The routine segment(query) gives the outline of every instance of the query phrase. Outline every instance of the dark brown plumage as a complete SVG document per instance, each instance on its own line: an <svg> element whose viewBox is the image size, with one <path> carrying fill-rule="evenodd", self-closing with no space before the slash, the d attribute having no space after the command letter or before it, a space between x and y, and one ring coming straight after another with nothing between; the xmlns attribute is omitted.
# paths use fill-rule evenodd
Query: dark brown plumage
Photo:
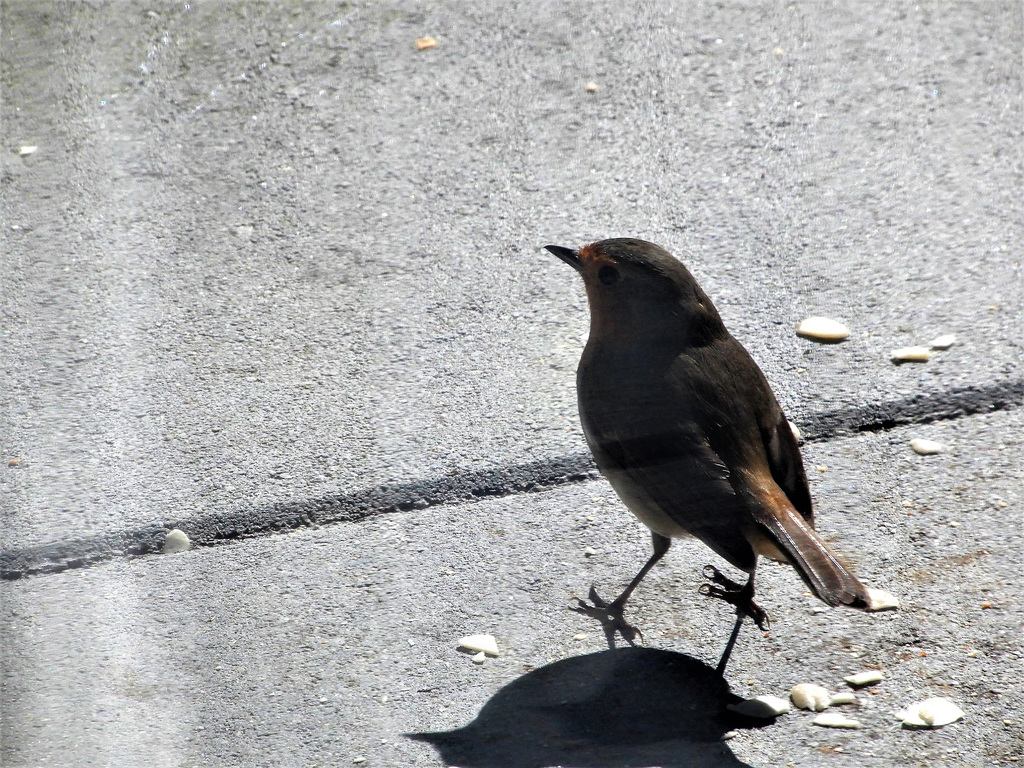
<svg viewBox="0 0 1024 768"><path fill-rule="evenodd" d="M867 589L830 550L815 530L812 506L800 451L788 423L764 375L745 349L728 333L714 305L682 263L657 245L637 239L610 239L575 250L549 245L547 249L576 269L584 279L591 312L591 331L577 373L579 409L585 435L599 467L627 507L652 530L655 554L619 598L607 605L591 590L596 610L579 601L588 611L613 616L616 628L631 641L637 632L622 617L622 606L645 574L667 550L673 537L696 536L731 564L751 575L745 586L733 583L709 566L704 593L730 601L766 628L768 615L752 600L754 575L759 554L792 564L814 593L827 604L866 608L870 602Z"/></svg>

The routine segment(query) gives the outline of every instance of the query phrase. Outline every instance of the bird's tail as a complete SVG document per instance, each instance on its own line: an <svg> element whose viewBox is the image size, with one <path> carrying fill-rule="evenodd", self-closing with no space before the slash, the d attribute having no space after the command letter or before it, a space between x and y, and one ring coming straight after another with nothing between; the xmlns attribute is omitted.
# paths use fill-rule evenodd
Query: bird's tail
<svg viewBox="0 0 1024 768"><path fill-rule="evenodd" d="M787 504L761 521L769 530L800 575L818 598L831 606L843 605L866 610L872 604L868 589L828 547L820 536L802 516Z"/></svg>

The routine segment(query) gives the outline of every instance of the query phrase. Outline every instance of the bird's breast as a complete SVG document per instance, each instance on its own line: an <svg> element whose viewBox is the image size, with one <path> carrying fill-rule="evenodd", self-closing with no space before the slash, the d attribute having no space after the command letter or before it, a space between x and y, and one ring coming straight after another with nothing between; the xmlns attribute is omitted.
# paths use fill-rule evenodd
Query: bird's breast
<svg viewBox="0 0 1024 768"><path fill-rule="evenodd" d="M635 482L628 472L590 440L588 435L588 441L598 467L621 500L634 515L650 530L668 538L681 538L689 535L686 529L674 520L650 495L642 484Z"/></svg>

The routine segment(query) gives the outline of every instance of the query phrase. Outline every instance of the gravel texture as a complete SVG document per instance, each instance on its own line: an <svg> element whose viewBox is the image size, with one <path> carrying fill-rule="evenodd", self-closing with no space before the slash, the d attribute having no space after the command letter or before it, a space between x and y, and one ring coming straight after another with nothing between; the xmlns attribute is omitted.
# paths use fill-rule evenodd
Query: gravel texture
<svg viewBox="0 0 1024 768"><path fill-rule="evenodd" d="M1024 164L1021 3L830 4L465 2L63 3L12 0L0 7L0 577L0 763L6 766L399 765L713 765L986 766L1023 757L1020 572ZM772 637L745 628L724 681L710 675L730 627L727 611L697 596L700 568L712 555L693 542L678 544L630 603L649 646L608 654L600 629L566 607L593 584L613 594L648 556L648 538L594 472L576 419L574 370L588 327L579 278L541 248L614 236L643 236L681 255L765 372L801 433L822 528L874 586L899 595L903 611L870 615L820 609L789 570L769 565L759 576ZM726 704L812 681L836 691L844 676L875 664L887 677L841 710L865 725L855 732L812 728L810 713L793 712L755 728L724 714ZM967 716L938 731L903 731L891 712L936 695L952 699ZM797 337L796 324L810 315L840 319L852 335L828 346ZM889 352L953 333L957 342L924 363L893 364ZM477 665L455 645L467 634L494 634L502 654ZM172 527L189 536L191 551L160 555ZM910 439L938 440L947 451L919 457Z"/></svg>

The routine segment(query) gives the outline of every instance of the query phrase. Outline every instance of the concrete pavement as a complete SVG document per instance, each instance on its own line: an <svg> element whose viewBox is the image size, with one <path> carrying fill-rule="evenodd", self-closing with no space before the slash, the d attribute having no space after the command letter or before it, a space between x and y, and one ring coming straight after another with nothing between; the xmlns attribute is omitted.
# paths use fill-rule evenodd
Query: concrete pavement
<svg viewBox="0 0 1024 768"><path fill-rule="evenodd" d="M681 764L687 755L722 764L988 764L1020 755L1019 615L1012 598L1020 508L1022 154L1021 5L871 4L848 10L817 4L484 4L332 3L67 5L7 1L2 7L0 398L3 718L1 756L10 765L335 765L363 756L375 764ZM646 537L591 472L575 412L574 367L586 335L586 307L577 277L539 248L625 234L657 241L682 257L765 370L790 416L815 441L805 447L823 524L875 583L901 593L909 607L895 616L816 614L789 571L765 568L773 638L744 634L724 690L707 682L729 619L693 593L707 553L686 543L638 594L633 616L650 626L651 651L608 659L596 630L564 607L592 581L613 592L645 557ZM864 698L865 732L834 735L793 716L723 742L719 703L750 691L779 693L802 676L835 687L853 660L893 671L893 685ZM969 711L966 722L935 733L902 733L885 718L889 702L921 693L946 692ZM583 692L572 713L544 699L550 719L522 719L541 682L569 692L580 675L616 684ZM675 703L639 719L614 697L631 680L663 684ZM843 318L854 332L841 346L817 346L791 331L809 313ZM454 637L492 629L509 653L478 668L451 649ZM924 365L892 365L889 350L955 332L959 342ZM611 742L556 731L544 747L513 726L599 723ZM201 547L183 556L153 556L170 526L184 528ZM955 450L929 460L908 453L904 442L919 432L947 441ZM423 742L400 734L457 730L480 715L476 729ZM679 720L685 702L701 712L676 734L658 725ZM438 47L417 52L414 39L434 35Z"/></svg>

